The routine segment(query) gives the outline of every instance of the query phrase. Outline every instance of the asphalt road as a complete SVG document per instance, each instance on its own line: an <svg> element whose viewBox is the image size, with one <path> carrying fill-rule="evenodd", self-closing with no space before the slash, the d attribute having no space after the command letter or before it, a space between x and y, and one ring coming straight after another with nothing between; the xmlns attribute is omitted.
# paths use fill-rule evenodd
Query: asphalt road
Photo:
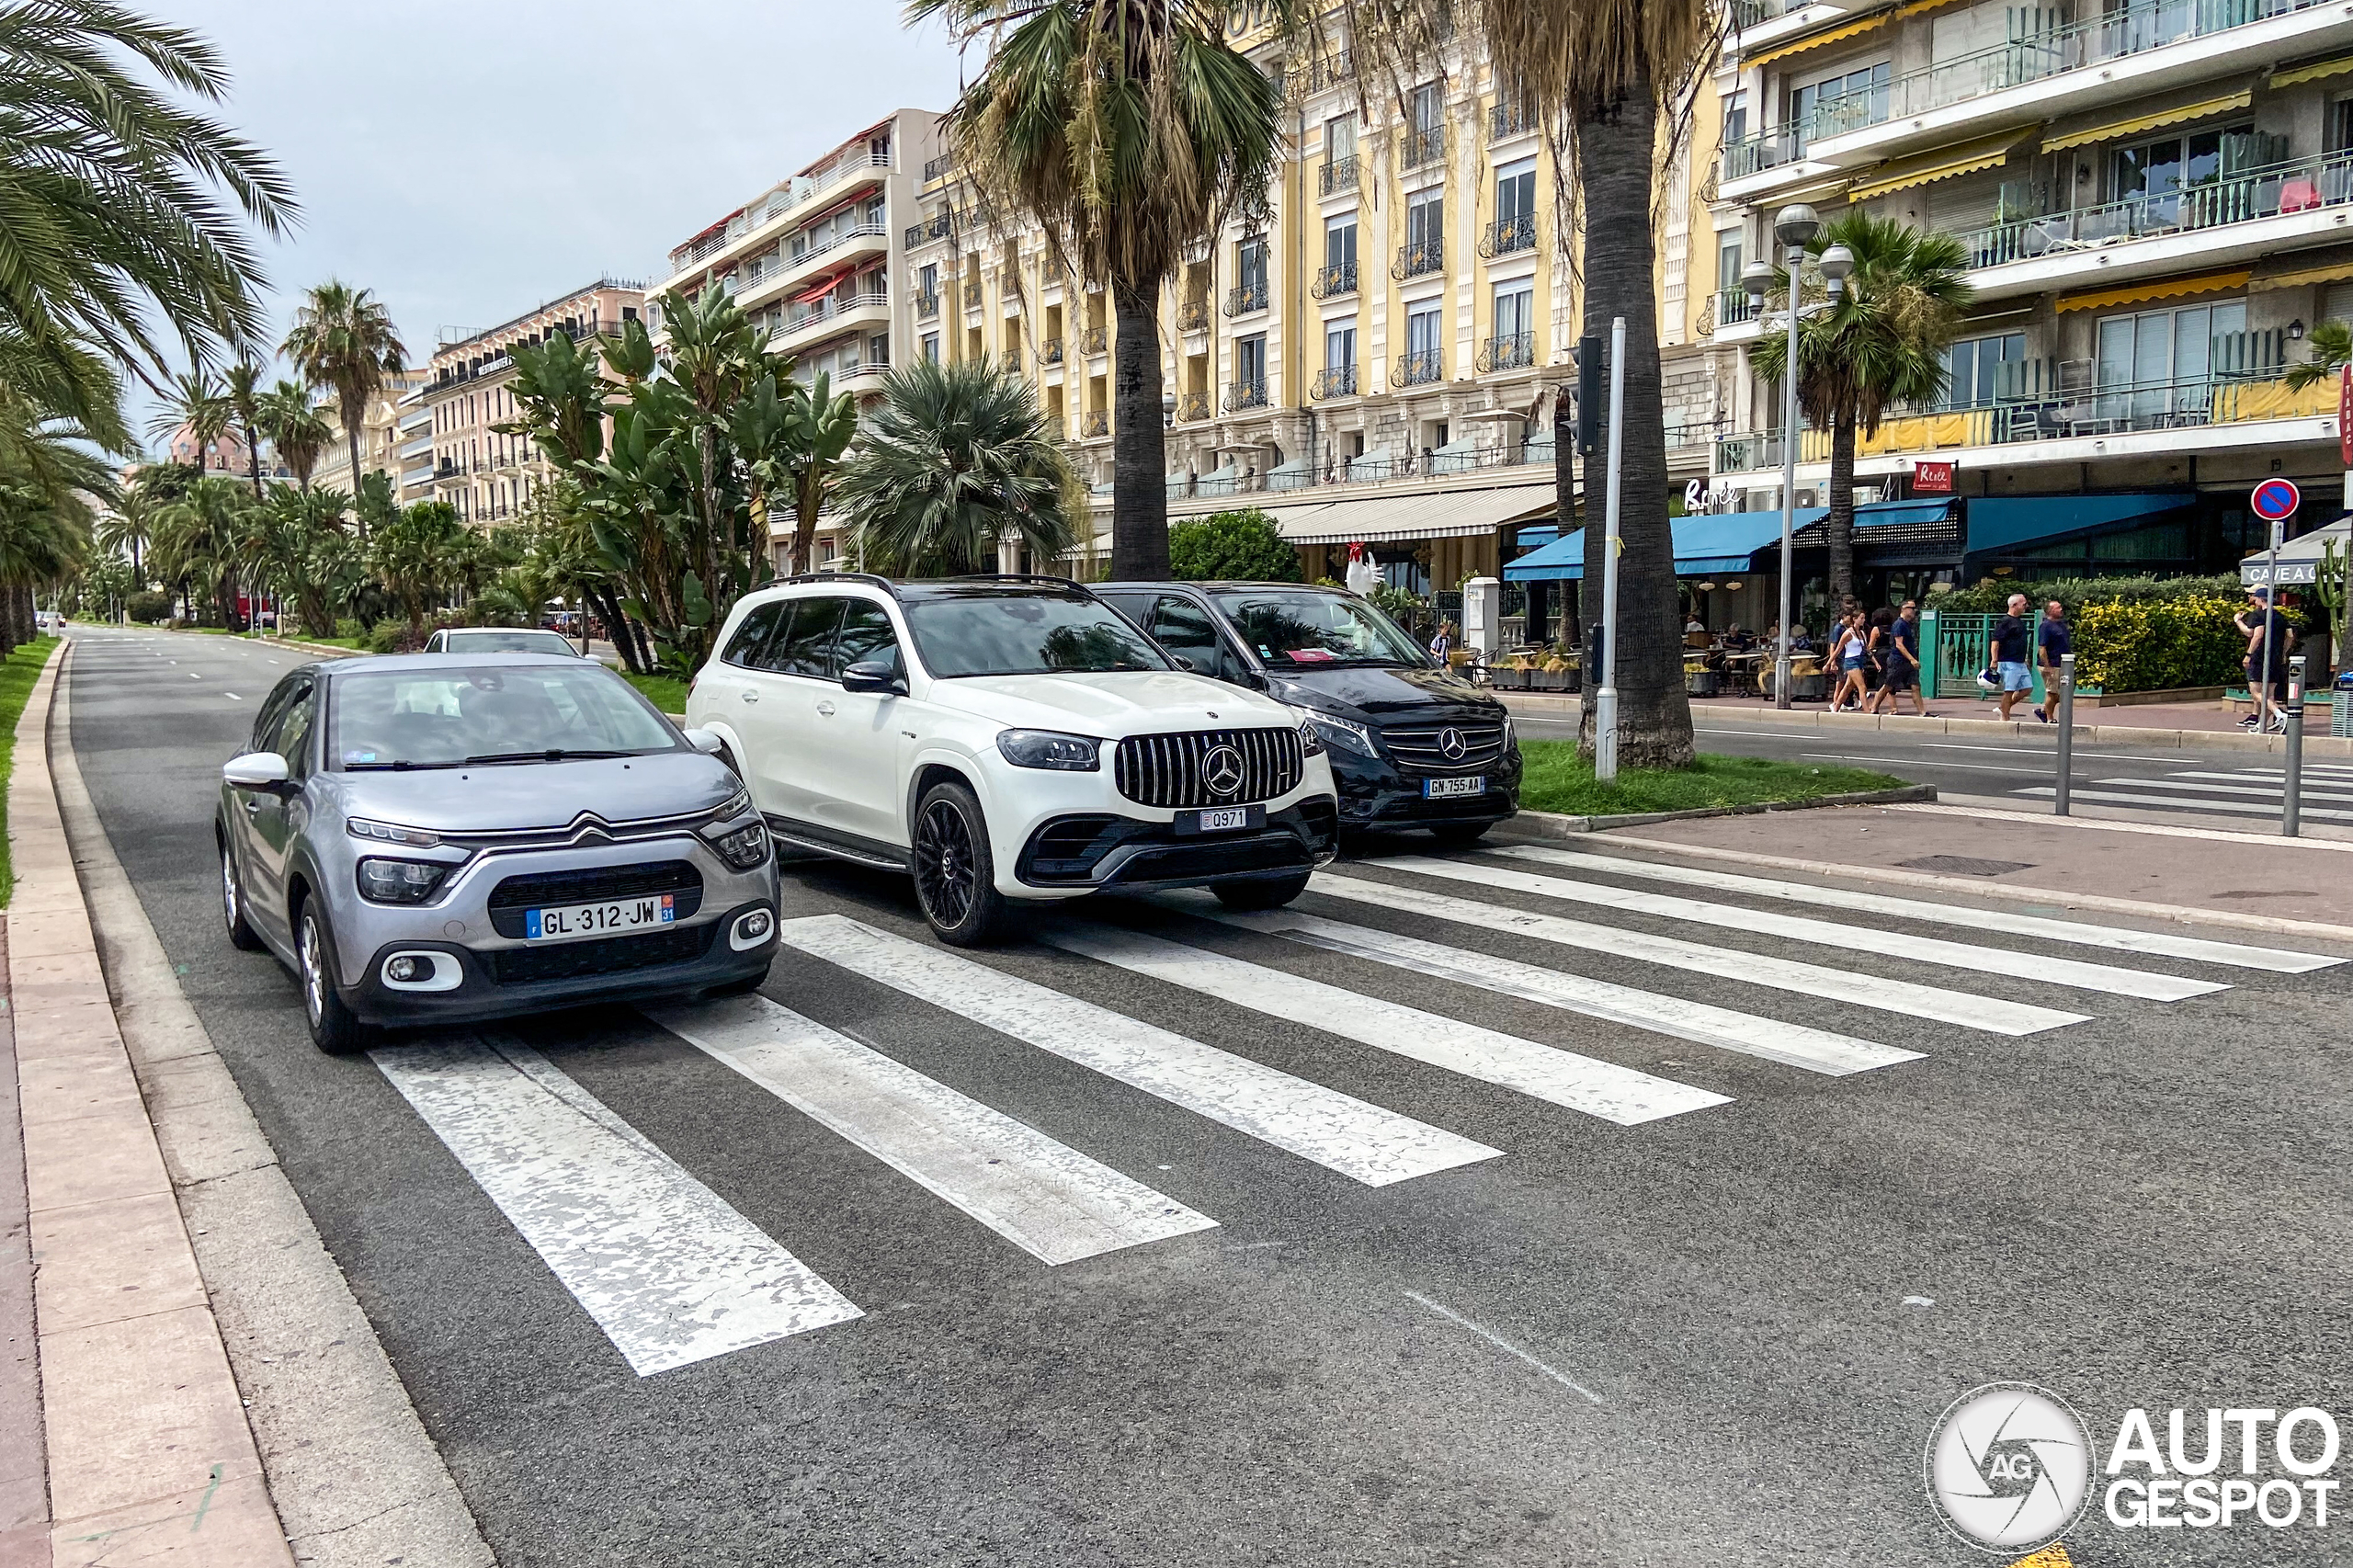
<svg viewBox="0 0 2353 1568"><path fill-rule="evenodd" d="M784 915L862 925L828 958L821 922L777 960L765 994L1216 1223L1051 1267L676 1035L622 1009L532 1019L519 1033L547 1063L863 1313L641 1377L576 1292L376 1062L314 1052L286 973L222 934L210 829L218 774L289 655L219 638L77 631L71 740L114 846L199 1010L507 1568L769 1568L773 1563L1749 1565L1980 1563L1923 1501L1921 1449L1937 1414L1978 1384L2024 1379L2061 1392L2105 1442L2126 1408L2176 1406L2353 1407L2346 1267L2353 1213L2341 969L2289 975L1856 911L1831 892L1811 907L1612 875L1577 875L1581 903L1513 883L1565 868L1492 855L1453 858L1453 878L1389 866L1344 867L1358 897L1311 892L1299 911L1371 933L1346 953L1144 903L1089 906L1071 925L1080 942L1167 937L1193 962L1151 974L1044 945L1012 946L964 970L927 938L901 881L820 866L788 872ZM1069 1054L1134 1027L1136 1019L1329 1090L1425 1125L1373 1145L1429 1168L1383 1186L1015 1037L1062 1027ZM1613 1023L1365 953L1402 936L1870 1043L1885 1062L1845 1076ZM2095 1506L2067 1544L2080 1564L2342 1562L2345 1529L2113 1530ZM1597 1065L1552 1098L1413 1058L1457 1043L1463 1024L1581 1054ZM2226 988L2163 1002L2019 974L2052 957ZM1698 897L1741 913L1733 928L1589 901L1634 892ZM1616 1068L1640 1071L1657 1119L1595 1113ZM1501 926L1532 913L1593 922L1620 951ZM1927 937L1997 949L1981 973L1898 955ZM863 954L902 953L939 1002L879 982ZM1793 915L1838 922L1847 940L1790 937ZM1662 937L1699 944L1678 961L1631 956ZM1007 977L1041 986L1025 1005L987 1002ZM1822 965L1815 981L1756 978L1793 960ZM1388 1014L1294 980L1437 1015ZM2055 1009L2082 1021L2010 1034Z"/></svg>

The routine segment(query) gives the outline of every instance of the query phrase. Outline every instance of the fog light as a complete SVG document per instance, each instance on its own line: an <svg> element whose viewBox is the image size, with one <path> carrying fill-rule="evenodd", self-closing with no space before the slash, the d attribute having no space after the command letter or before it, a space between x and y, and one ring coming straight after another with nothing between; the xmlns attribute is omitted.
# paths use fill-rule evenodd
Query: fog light
<svg viewBox="0 0 2353 1568"><path fill-rule="evenodd" d="M766 909L756 909L742 915L733 925L729 934L730 946L733 950L744 951L756 947L768 939L775 927L775 915Z"/></svg>
<svg viewBox="0 0 2353 1568"><path fill-rule="evenodd" d="M741 926L745 936L755 938L765 937L772 926L772 918L767 911L756 911L745 917Z"/></svg>
<svg viewBox="0 0 2353 1568"><path fill-rule="evenodd" d="M399 983L409 983L418 978L418 961L414 958L404 956L391 959L385 971L389 980Z"/></svg>

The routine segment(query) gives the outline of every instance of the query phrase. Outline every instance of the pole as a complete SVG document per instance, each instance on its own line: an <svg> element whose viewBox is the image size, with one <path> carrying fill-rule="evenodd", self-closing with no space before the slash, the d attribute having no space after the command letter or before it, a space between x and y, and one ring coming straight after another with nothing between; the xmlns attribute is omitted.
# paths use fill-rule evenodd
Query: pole
<svg viewBox="0 0 2353 1568"><path fill-rule="evenodd" d="M1614 782L1618 772L1617 690L1614 678L1618 642L1616 622L1618 596L1622 442L1622 413L1626 324L1622 316L1612 322L1610 369L1610 416L1608 465L1601 685L1596 699L1595 772L1598 782Z"/></svg>
<svg viewBox="0 0 2353 1568"><path fill-rule="evenodd" d="M1799 278L1805 252L1800 246L1788 250L1788 321L1781 422L1784 449L1779 566L1779 628L1776 649L1775 687L1777 709L1787 710L1791 707L1790 644L1793 612L1793 518L1798 452Z"/></svg>
<svg viewBox="0 0 2353 1568"><path fill-rule="evenodd" d="M2302 654L2290 657L2287 700L2283 714L2286 725L2285 769L2281 830L2283 836L2294 837L2300 835L2302 750L2304 699L2303 691L2306 659Z"/></svg>
<svg viewBox="0 0 2353 1568"><path fill-rule="evenodd" d="M2268 651L2274 615L2279 608L2278 558L2284 531L2284 519L2271 521L2269 525L2269 546L2266 580L2266 594L2257 645L2256 673L2250 684L2251 708L2256 717L2256 728L2259 733L2266 726L2270 716L2264 712L2271 694ZM2253 689L2258 682L2261 687L2260 693Z"/></svg>
<svg viewBox="0 0 2353 1568"><path fill-rule="evenodd" d="M2056 782L2053 814L2063 816L2069 815L2072 778L2072 711L2075 685L2075 656L2071 653L2061 656L2061 688L2057 698L2058 719Z"/></svg>

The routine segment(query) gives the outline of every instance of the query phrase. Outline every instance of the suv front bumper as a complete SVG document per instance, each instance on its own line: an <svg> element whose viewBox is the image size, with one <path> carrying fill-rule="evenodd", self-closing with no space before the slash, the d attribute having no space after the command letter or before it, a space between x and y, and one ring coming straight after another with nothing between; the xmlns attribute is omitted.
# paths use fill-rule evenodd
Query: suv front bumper
<svg viewBox="0 0 2353 1568"><path fill-rule="evenodd" d="M1022 886L1058 892L1198 886L1214 882L1291 875L1332 859L1336 848L1337 817L1330 797L1313 796L1267 813L1265 828L1252 832L1178 835L1172 824L1092 812L1056 816L1039 825L1023 846L1015 872Z"/></svg>
<svg viewBox="0 0 2353 1568"><path fill-rule="evenodd" d="M1479 795L1430 799L1424 796L1424 779L1453 776L1404 770L1386 758L1372 758L1338 747L1327 747L1338 799L1339 823L1344 831L1377 831L1497 821L1516 813L1523 765L1516 744L1483 768L1462 770L1484 777L1485 787Z"/></svg>

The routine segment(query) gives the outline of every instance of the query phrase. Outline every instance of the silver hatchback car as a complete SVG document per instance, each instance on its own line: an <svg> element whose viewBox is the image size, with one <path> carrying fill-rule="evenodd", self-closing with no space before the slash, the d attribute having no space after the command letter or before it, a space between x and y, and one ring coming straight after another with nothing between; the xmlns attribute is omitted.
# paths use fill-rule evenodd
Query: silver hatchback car
<svg viewBox="0 0 2353 1568"><path fill-rule="evenodd" d="M323 663L289 674L264 702L247 750L225 765L217 828L224 920L237 948L271 950L297 974L313 1040L336 1054L369 1045L374 1027L479 1020L617 996L749 992L765 977L778 940L778 870L765 827L733 772L705 750L717 737L683 733L620 677L594 661L531 654L420 654Z"/></svg>

